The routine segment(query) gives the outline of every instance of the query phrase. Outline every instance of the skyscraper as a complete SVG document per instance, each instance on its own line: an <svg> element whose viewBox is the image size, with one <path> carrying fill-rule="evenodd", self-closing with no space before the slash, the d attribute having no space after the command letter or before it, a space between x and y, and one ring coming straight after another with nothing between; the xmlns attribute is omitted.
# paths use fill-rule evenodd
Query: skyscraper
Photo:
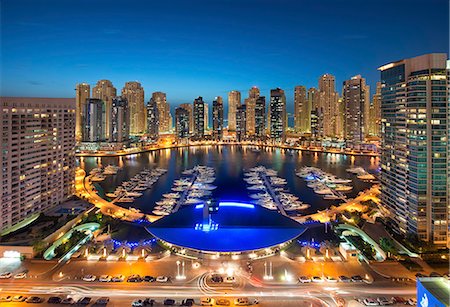
<svg viewBox="0 0 450 307"><path fill-rule="evenodd" d="M238 91L234 90L228 93L228 130L231 131L235 131L236 129L236 113L237 107L241 105L241 93Z"/></svg>
<svg viewBox="0 0 450 307"><path fill-rule="evenodd" d="M236 138L238 142L239 142L243 141L246 137L247 133L246 128L247 130L247 125L246 120L247 122L246 106L247 105L243 104L239 106L238 105L236 112Z"/></svg>
<svg viewBox="0 0 450 307"><path fill-rule="evenodd" d="M170 120L171 115L170 112L170 106L166 98L166 93L160 92L153 92L151 100L153 100L156 104L158 109L159 115L159 132L162 133L167 133L169 132L171 127Z"/></svg>
<svg viewBox="0 0 450 307"><path fill-rule="evenodd" d="M82 139L83 123L83 119L86 101L90 96L90 85L86 83L80 83L76 85L76 131L75 129L76 140L79 141Z"/></svg>
<svg viewBox="0 0 450 307"><path fill-rule="evenodd" d="M182 107L177 107L175 110L175 131L177 139L180 140L187 139L189 136L189 111Z"/></svg>
<svg viewBox="0 0 450 307"><path fill-rule="evenodd" d="M83 142L100 142L106 140L106 134L105 130L106 128L106 124L105 103L101 99L93 98L87 99L84 111L83 124L83 133L82 138Z"/></svg>
<svg viewBox="0 0 450 307"><path fill-rule="evenodd" d="M361 77L361 74L343 82L343 100L345 107L344 125L345 137L347 141L356 144L362 144L367 133L368 123L367 125L369 114L368 114L370 99L370 90L366 83L365 79Z"/></svg>
<svg viewBox="0 0 450 307"><path fill-rule="evenodd" d="M104 101L105 105L105 111L106 117L105 121L106 129L106 138L109 138L111 129L111 119L112 111L111 113L112 103L112 99L117 96L117 91L110 80L99 80L96 85L92 90L92 97L100 99Z"/></svg>
<svg viewBox="0 0 450 307"><path fill-rule="evenodd" d="M395 230L404 235L416 235L419 239L441 245L450 245L449 228L449 159L449 119L450 113L448 101L449 80L446 54L435 53L402 60L387 64L379 68L381 72L381 112L382 124L381 169L381 202L391 210L392 218L396 224Z"/></svg>
<svg viewBox="0 0 450 307"><path fill-rule="evenodd" d="M144 132L146 127L145 122L145 117L144 94L144 90L139 82L132 81L130 82L126 82L124 87L122 90L122 97L127 99L129 108L130 118L130 134L133 135L140 134Z"/></svg>
<svg viewBox="0 0 450 307"><path fill-rule="evenodd" d="M323 134L323 121L322 108L320 104L320 96L318 90L313 87L308 89L308 102L311 106L311 123L310 121L311 128L311 134L314 139L322 138Z"/></svg>
<svg viewBox="0 0 450 307"><path fill-rule="evenodd" d="M277 142L281 142L285 140L286 121L287 117L286 116L286 99L285 95L284 90L280 89L281 88L271 89L270 106L269 104L270 118L270 135L271 139Z"/></svg>
<svg viewBox="0 0 450 307"><path fill-rule="evenodd" d="M380 136L381 130L381 82L377 82L376 87L376 92L373 96L372 101L370 108L369 123L369 134L373 136Z"/></svg>
<svg viewBox="0 0 450 307"><path fill-rule="evenodd" d="M204 120L205 130L209 130L209 107L208 103L204 103Z"/></svg>
<svg viewBox="0 0 450 307"><path fill-rule="evenodd" d="M194 129L194 137L198 140L202 139L204 136L205 129L204 122L205 117L204 116L204 111L205 111L203 99L200 95L198 98L194 100L193 107Z"/></svg>
<svg viewBox="0 0 450 307"><path fill-rule="evenodd" d="M260 96L256 99L255 110L255 137L259 139L263 139L265 135L266 121L266 107L265 96Z"/></svg>
<svg viewBox="0 0 450 307"><path fill-rule="evenodd" d="M328 74L324 74L319 79L319 107L321 108L323 115L323 132L324 136L331 137L336 137L336 120L337 110L338 94L335 90L335 76Z"/></svg>
<svg viewBox="0 0 450 307"><path fill-rule="evenodd" d="M76 112L79 100L77 94L77 99L57 98L20 98L0 97L1 111L0 133L2 148L0 155L1 174L0 193L0 231L5 230L61 203L71 196L74 191L75 169L75 130Z"/></svg>
<svg viewBox="0 0 450 307"><path fill-rule="evenodd" d="M294 125L296 133L305 133L310 132L310 121L311 109L306 93L306 87L302 86L296 86L294 90Z"/></svg>
<svg viewBox="0 0 450 307"><path fill-rule="evenodd" d="M121 97L114 97L112 99L110 119L111 121L109 129L110 129L109 138L109 142L125 142L129 140L130 122L128 103L126 99Z"/></svg>
<svg viewBox="0 0 450 307"><path fill-rule="evenodd" d="M223 101L222 97L218 96L213 102L212 117L213 129L212 134L213 132L213 139L217 141L218 141L222 140L223 136L223 123L224 119L223 110Z"/></svg>
<svg viewBox="0 0 450 307"><path fill-rule="evenodd" d="M338 97L336 111L336 137L339 138L344 138L345 130L345 115L346 113L345 108L346 110L344 99L343 97Z"/></svg>
<svg viewBox="0 0 450 307"><path fill-rule="evenodd" d="M260 94L260 89L255 86L253 86L249 91L249 95L247 99L245 99L246 111L246 123L247 127L246 128L246 132L248 136L253 136L255 133L255 115L256 101Z"/></svg>
<svg viewBox="0 0 450 307"><path fill-rule="evenodd" d="M193 111L193 105L190 103L182 103L184 104L180 104L180 108L181 107L188 111L189 115L189 133L192 134L193 134L194 128Z"/></svg>
<svg viewBox="0 0 450 307"><path fill-rule="evenodd" d="M151 98L146 107L147 117L147 133L149 138L155 140L159 138L159 126L160 128L159 119L159 112L157 104L155 100Z"/></svg>

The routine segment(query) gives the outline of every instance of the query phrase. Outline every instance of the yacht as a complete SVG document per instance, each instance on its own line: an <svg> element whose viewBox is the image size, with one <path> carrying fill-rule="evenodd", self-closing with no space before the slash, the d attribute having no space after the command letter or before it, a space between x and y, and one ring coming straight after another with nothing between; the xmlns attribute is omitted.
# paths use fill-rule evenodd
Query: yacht
<svg viewBox="0 0 450 307"><path fill-rule="evenodd" d="M130 197L121 197L118 201L118 202L123 203L129 203L134 202L134 199Z"/></svg>
<svg viewBox="0 0 450 307"><path fill-rule="evenodd" d="M370 180L375 180L376 178L375 176L371 174L366 172L365 174L361 174L357 176L358 179L372 181Z"/></svg>
<svg viewBox="0 0 450 307"><path fill-rule="evenodd" d="M342 185L337 185L335 188L336 191L347 192L351 191L353 188L352 186Z"/></svg>
<svg viewBox="0 0 450 307"><path fill-rule="evenodd" d="M339 197L333 194L328 194L322 197L326 200L336 200L340 199Z"/></svg>
<svg viewBox="0 0 450 307"><path fill-rule="evenodd" d="M196 204L204 202L200 199L194 198L190 198L188 197L185 202L187 204Z"/></svg>
<svg viewBox="0 0 450 307"><path fill-rule="evenodd" d="M139 197L143 195L142 193L138 192L127 191L125 194L126 196L133 197Z"/></svg>
<svg viewBox="0 0 450 307"><path fill-rule="evenodd" d="M346 171L354 174L364 173L366 172L364 168L360 167L356 167L352 168L346 169Z"/></svg>
<svg viewBox="0 0 450 307"><path fill-rule="evenodd" d="M163 194L163 197L171 199L175 199L180 197L180 194L178 193L165 193L167 194Z"/></svg>
<svg viewBox="0 0 450 307"><path fill-rule="evenodd" d="M103 172L103 174L108 175L112 175L117 174L117 173L119 169L119 167L117 166L111 165L107 165L109 166L106 166Z"/></svg>
<svg viewBox="0 0 450 307"><path fill-rule="evenodd" d="M95 174L97 175L93 175L91 178L91 181L97 182L102 181L106 179L106 176L99 174Z"/></svg>
<svg viewBox="0 0 450 307"><path fill-rule="evenodd" d="M253 185L248 187L247 188L247 189L252 190L266 190L266 187L263 185Z"/></svg>
<svg viewBox="0 0 450 307"><path fill-rule="evenodd" d="M325 186L321 186L314 189L314 191L315 193L320 195L331 194L332 194L332 193L331 189Z"/></svg>

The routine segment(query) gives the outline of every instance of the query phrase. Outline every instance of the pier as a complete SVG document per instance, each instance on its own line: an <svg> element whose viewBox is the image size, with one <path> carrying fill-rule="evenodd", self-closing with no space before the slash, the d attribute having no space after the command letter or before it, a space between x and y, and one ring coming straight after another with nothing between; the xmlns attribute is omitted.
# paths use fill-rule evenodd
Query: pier
<svg viewBox="0 0 450 307"><path fill-rule="evenodd" d="M192 186L195 182L198 176L199 172L197 171L195 171L192 176L191 181L191 182L188 188L184 190L180 198L177 202L173 210L172 211L173 213L178 211L181 206L185 204L186 199Z"/></svg>
<svg viewBox="0 0 450 307"><path fill-rule="evenodd" d="M276 205L278 209L278 210L282 215L287 216L287 214L278 196L274 190L272 185L269 180L267 174L266 174L262 172L258 172L261 179L262 178L263 179L266 189L272 198Z"/></svg>

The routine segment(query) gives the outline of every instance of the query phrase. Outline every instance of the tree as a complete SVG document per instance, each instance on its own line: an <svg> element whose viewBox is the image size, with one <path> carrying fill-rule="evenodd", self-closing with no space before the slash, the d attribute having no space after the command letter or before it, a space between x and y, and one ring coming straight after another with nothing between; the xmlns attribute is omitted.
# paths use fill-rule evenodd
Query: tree
<svg viewBox="0 0 450 307"><path fill-rule="evenodd" d="M394 253L395 251L395 246L393 241L391 238L383 237L381 238L380 239L380 246L385 252L389 252Z"/></svg>

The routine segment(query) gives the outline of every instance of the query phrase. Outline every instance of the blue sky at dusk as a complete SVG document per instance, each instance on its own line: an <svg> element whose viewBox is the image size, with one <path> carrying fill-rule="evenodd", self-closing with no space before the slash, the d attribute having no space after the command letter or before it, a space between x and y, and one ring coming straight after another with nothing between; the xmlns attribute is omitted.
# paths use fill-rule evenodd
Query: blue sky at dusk
<svg viewBox="0 0 450 307"><path fill-rule="evenodd" d="M388 62L431 52L448 52L449 40L448 0L414 0L390 1L386 0L266 1L141 1L131 0L123 1L1 0L1 96L73 97L76 83L87 82L93 85L98 79L110 79L119 91L126 81L140 81L146 92L146 102L153 91L164 91L172 105L190 101L201 94L209 103L217 95L226 96L228 91L235 89L245 92L253 85L259 86L263 95L268 96L271 88L280 87L286 90L288 100L291 104L294 85L317 86L318 77L324 73L334 74L337 79L337 89L341 93L342 81L356 74L362 74L373 88L379 77L377 67Z"/></svg>

